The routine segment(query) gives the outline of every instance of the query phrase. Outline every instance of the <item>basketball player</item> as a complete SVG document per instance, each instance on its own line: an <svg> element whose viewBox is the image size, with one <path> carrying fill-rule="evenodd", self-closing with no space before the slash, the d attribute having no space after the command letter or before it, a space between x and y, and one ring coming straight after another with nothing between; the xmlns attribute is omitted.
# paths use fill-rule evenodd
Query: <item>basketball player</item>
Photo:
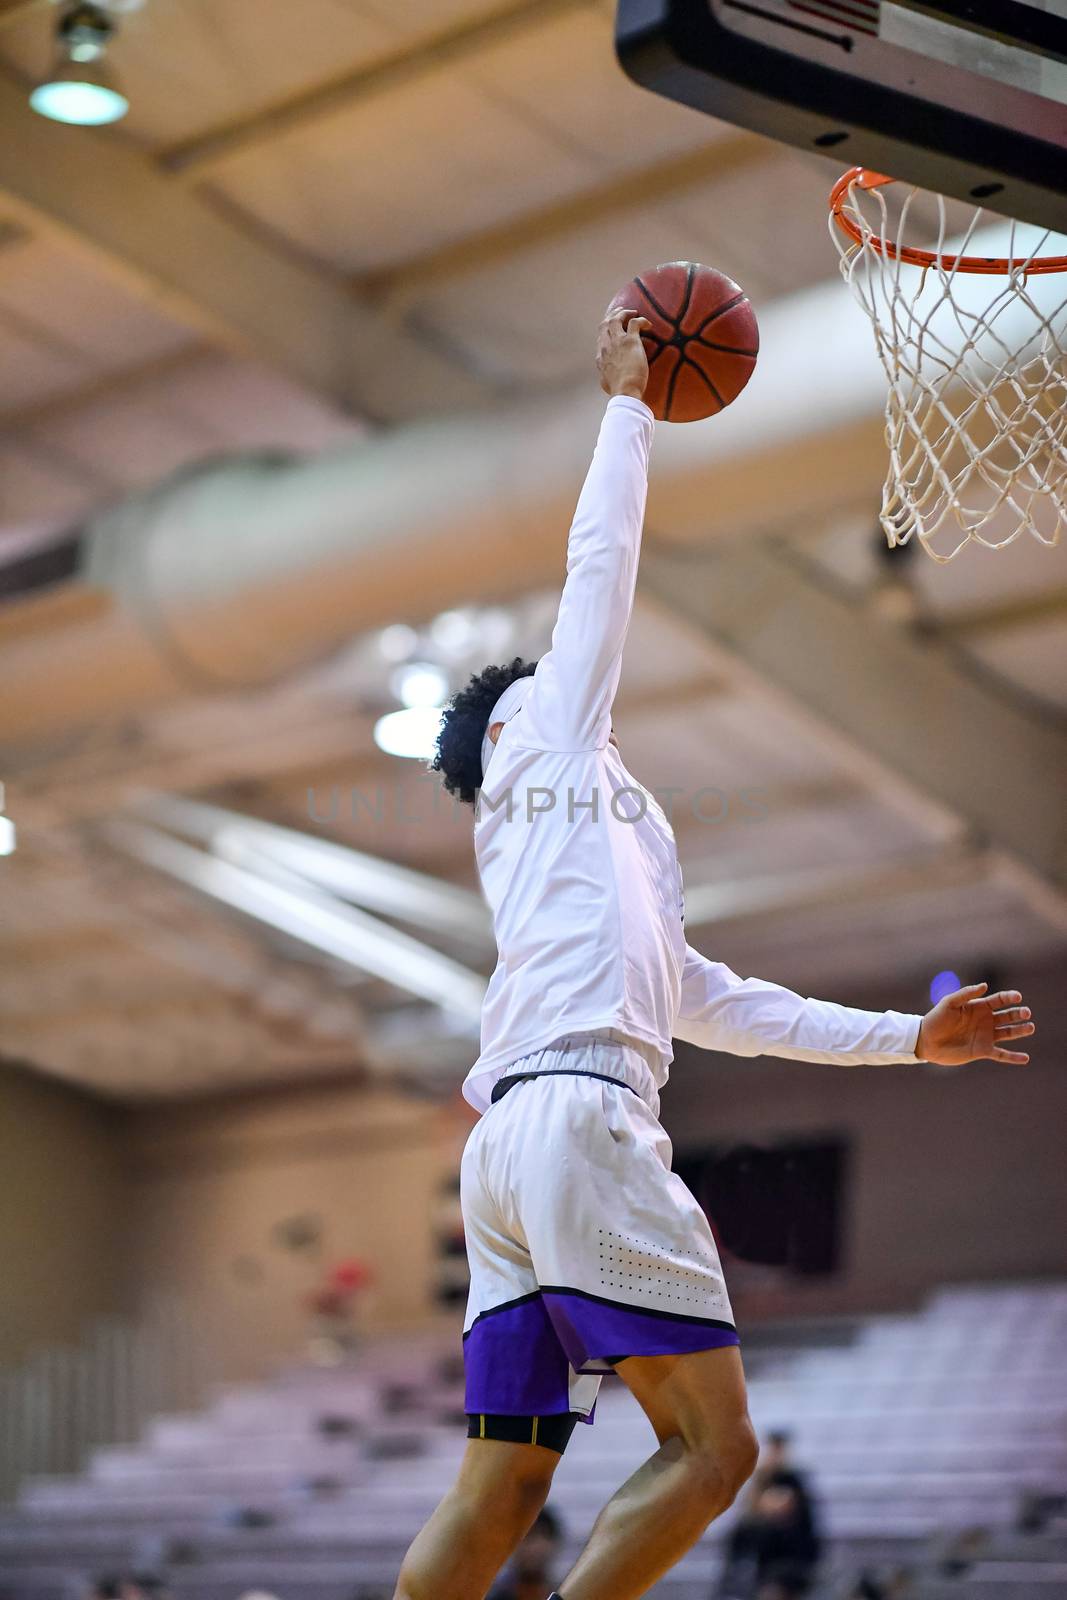
<svg viewBox="0 0 1067 1600"><path fill-rule="evenodd" d="M590 1420L602 1373L615 1368L650 1419L659 1447L608 1503L555 1600L637 1600L684 1553L737 1494L757 1460L733 1316L710 1227L694 1198L670 1169L671 1147L656 1113L676 1037L719 1050L841 1064L1028 1060L1004 1045L1034 1031L1020 994L972 986L944 999L924 1017L862 1011L797 996L768 982L742 978L687 946L676 844L664 812L624 767L610 722L637 574L653 416L642 400L648 372L637 315L619 310L600 326L597 365L609 402L570 534L566 580L550 650L536 664L487 669L455 698L444 720L435 764L450 791L476 803L475 849L500 953L483 1012L482 1051L464 1086L467 1099L484 1114L469 1138L462 1162L462 1204L472 1276L464 1347L470 1440L457 1480L404 1558L395 1600L479 1600L538 1514L576 1419Z"/></svg>

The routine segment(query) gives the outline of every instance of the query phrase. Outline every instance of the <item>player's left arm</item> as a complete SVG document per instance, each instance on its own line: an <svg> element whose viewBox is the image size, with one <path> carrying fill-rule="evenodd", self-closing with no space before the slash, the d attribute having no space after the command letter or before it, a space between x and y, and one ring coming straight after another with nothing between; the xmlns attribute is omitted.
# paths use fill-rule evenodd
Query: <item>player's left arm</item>
<svg viewBox="0 0 1067 1600"><path fill-rule="evenodd" d="M567 574L550 648L539 660L519 723L518 742L546 750L574 751L606 746L610 732L612 706L621 674L623 651L633 607L647 489L649 455L654 427L653 413L641 398L648 379L648 364L639 333L648 321L622 309L609 314L599 326L598 363L602 388L610 395L592 462L580 496L568 538Z"/></svg>
<svg viewBox="0 0 1067 1600"><path fill-rule="evenodd" d="M766 1054L792 1059L849 1065L906 1063L917 1059L951 1066L982 1058L1026 1064L1028 1055L1004 1048L1008 1042L1033 1034L1034 1025L1018 991L1002 991L988 996L986 984L973 985L945 998L924 1017L892 1011L874 1012L802 996L762 979L742 979L722 963L712 962L688 946L673 1036L704 1047L747 1056Z"/></svg>

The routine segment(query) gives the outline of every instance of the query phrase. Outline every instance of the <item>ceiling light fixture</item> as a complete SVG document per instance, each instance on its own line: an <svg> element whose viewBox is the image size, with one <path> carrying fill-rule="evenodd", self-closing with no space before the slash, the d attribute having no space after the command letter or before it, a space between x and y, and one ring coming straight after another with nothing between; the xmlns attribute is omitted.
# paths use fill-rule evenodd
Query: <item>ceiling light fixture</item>
<svg viewBox="0 0 1067 1600"><path fill-rule="evenodd" d="M105 10L97 4L80 3L69 7L60 19L56 34L56 57L53 72L30 93L30 104L35 111L52 120L75 125L97 126L115 122L127 113L129 105L104 57L115 30L113 21Z"/></svg>
<svg viewBox="0 0 1067 1600"><path fill-rule="evenodd" d="M394 663L402 662L412 655L418 643L418 635L412 627L403 623L396 623L383 628L378 636L378 647L381 654L386 660Z"/></svg>
<svg viewBox="0 0 1067 1600"><path fill-rule="evenodd" d="M7 816L3 815L5 800L4 785L0 782L0 856L6 856L14 853L16 846L16 834L15 825Z"/></svg>
<svg viewBox="0 0 1067 1600"><path fill-rule="evenodd" d="M423 662L412 662L394 670L390 677L390 688L403 705L409 708L429 706L440 707L447 698L449 691L448 678L444 671L433 663Z"/></svg>
<svg viewBox="0 0 1067 1600"><path fill-rule="evenodd" d="M416 706L386 714L377 721L374 728L374 738L379 747L388 754L410 759L429 760L434 754L443 716L443 707Z"/></svg>

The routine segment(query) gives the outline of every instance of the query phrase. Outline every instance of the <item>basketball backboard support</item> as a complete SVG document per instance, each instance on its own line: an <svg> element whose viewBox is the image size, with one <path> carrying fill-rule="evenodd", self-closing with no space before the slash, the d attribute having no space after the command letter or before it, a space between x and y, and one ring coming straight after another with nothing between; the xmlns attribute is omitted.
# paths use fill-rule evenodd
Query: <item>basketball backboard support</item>
<svg viewBox="0 0 1067 1600"><path fill-rule="evenodd" d="M1067 0L971 0L955 5L891 0L618 0L615 44L623 68L636 83L723 120L795 146L839 157L843 166L861 165L926 189L982 204L1002 214L1067 233Z"/></svg>

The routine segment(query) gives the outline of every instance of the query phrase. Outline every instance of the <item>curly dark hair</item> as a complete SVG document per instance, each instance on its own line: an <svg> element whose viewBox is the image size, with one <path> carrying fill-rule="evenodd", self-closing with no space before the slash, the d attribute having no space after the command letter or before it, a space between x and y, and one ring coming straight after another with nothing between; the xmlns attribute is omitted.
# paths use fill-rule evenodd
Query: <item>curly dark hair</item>
<svg viewBox="0 0 1067 1600"><path fill-rule="evenodd" d="M444 788L464 802L474 804L482 779L481 750L490 714L497 700L513 682L534 673L536 664L516 656L509 664L487 667L471 677L467 685L453 697L444 715L431 769L442 774Z"/></svg>

